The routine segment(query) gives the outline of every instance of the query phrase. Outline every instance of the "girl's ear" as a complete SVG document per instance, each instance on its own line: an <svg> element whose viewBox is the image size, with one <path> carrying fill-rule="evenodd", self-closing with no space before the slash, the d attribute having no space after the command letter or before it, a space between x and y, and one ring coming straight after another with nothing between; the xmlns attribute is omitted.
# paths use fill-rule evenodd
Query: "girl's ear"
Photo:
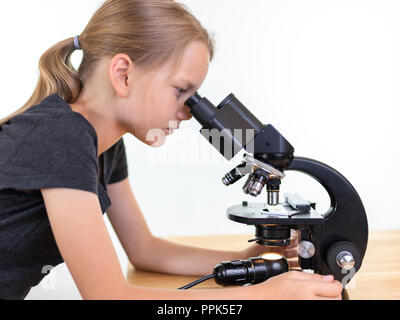
<svg viewBox="0 0 400 320"><path fill-rule="evenodd" d="M134 65L130 57L125 54L117 54L112 58L110 62L108 72L109 70L109 77L113 88L116 94L121 98L126 98L132 85L132 76Z"/></svg>

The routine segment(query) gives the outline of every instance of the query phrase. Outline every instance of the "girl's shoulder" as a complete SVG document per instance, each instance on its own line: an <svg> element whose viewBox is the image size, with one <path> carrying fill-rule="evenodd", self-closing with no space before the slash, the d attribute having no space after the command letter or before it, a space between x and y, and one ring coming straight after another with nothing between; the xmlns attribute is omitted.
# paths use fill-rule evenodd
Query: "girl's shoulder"
<svg viewBox="0 0 400 320"><path fill-rule="evenodd" d="M4 169L0 170L0 187L11 187L19 189L38 189L53 186L83 187L86 191L97 191L98 164L97 151L97 136L95 130L83 116L72 111L71 107L56 94L45 98L42 102L10 120L9 123L3 125L0 134L0 166Z"/></svg>

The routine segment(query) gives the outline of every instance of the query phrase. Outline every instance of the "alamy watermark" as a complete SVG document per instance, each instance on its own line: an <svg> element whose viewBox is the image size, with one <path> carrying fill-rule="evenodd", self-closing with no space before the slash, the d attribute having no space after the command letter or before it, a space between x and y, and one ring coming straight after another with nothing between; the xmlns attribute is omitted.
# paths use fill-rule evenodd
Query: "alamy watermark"
<svg viewBox="0 0 400 320"><path fill-rule="evenodd" d="M354 267L350 269L342 269L342 274L344 274L345 275L342 280L342 287L346 289L350 289L352 290L356 289L356 271Z"/></svg>
<svg viewBox="0 0 400 320"><path fill-rule="evenodd" d="M45 290L56 290L56 275L54 271L52 272L51 272L54 268L55 267L50 265L46 265L42 267L41 273L45 275L46 275L42 281L41 282L41 287Z"/></svg>
<svg viewBox="0 0 400 320"><path fill-rule="evenodd" d="M215 129L202 129L199 134L198 130L181 129L181 133L169 141L168 149L157 149L148 156L149 162L153 164L163 164L167 165L174 164L194 165L205 164L218 164L223 163L226 159L230 159L239 152L246 146L246 151L250 153L254 153L254 138L256 133L254 129L225 129L221 130ZM152 146L157 148L163 145L168 135L164 130L158 129L151 129L145 139L152 144ZM175 121L171 121L169 125L171 129L177 129L179 124Z"/></svg>

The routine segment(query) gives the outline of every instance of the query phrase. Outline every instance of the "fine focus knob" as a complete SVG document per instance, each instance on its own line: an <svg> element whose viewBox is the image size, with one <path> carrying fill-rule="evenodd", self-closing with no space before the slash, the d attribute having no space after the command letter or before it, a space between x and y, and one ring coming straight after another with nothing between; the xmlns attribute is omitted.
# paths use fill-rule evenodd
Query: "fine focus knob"
<svg viewBox="0 0 400 320"><path fill-rule="evenodd" d="M343 269L347 270L351 270L355 265L355 261L353 256L350 252L346 251L342 251L337 255L336 260L337 264Z"/></svg>
<svg viewBox="0 0 400 320"><path fill-rule="evenodd" d="M302 240L300 243L299 243L297 251L299 256L304 259L309 259L313 257L315 253L315 246L311 242Z"/></svg>

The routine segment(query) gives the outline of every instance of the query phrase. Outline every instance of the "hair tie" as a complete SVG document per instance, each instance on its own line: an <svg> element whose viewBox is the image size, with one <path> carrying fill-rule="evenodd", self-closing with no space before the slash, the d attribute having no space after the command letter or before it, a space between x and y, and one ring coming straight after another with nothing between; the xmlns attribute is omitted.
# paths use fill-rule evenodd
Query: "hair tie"
<svg viewBox="0 0 400 320"><path fill-rule="evenodd" d="M76 50L81 50L80 44L79 41L79 35L76 35L74 38L74 45Z"/></svg>

